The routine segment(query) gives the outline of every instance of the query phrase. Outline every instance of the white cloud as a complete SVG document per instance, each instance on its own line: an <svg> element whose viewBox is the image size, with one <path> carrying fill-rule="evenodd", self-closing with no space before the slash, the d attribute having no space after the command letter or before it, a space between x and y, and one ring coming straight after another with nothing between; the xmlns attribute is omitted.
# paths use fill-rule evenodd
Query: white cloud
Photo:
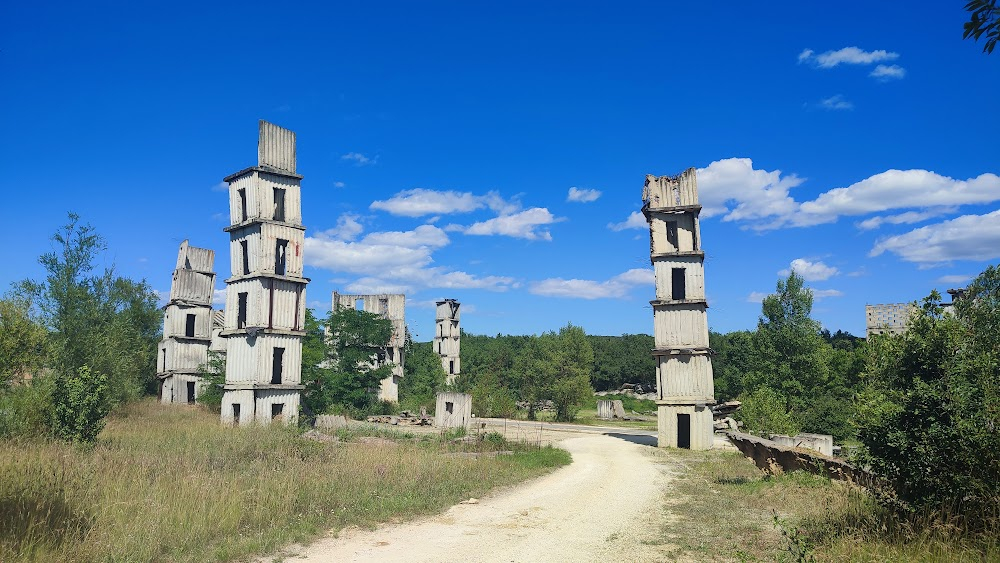
<svg viewBox="0 0 1000 563"><path fill-rule="evenodd" d="M217 288L213 290L212 305L219 308L224 308L226 300L226 288L220 289Z"/></svg>
<svg viewBox="0 0 1000 563"><path fill-rule="evenodd" d="M962 275L948 275L942 276L936 280L938 283L947 284L951 284L964 285L974 277L970 275Z"/></svg>
<svg viewBox="0 0 1000 563"><path fill-rule="evenodd" d="M572 202L592 202L598 199L602 195L601 191L594 189L579 189L575 187L570 187L568 192L567 201Z"/></svg>
<svg viewBox="0 0 1000 563"><path fill-rule="evenodd" d="M877 216L867 219L856 224L857 227L862 230L870 230L879 228L882 224L911 224L920 222L948 213L955 212L955 207L942 207L938 208L933 208L923 211L911 211L889 216Z"/></svg>
<svg viewBox="0 0 1000 563"><path fill-rule="evenodd" d="M802 203L799 211L793 219L793 225L804 226L835 222L839 216L858 215L897 209L955 206L967 204L982 204L1000 200L1000 177L989 172L967 180L958 180L920 169L902 170L893 169L872 176L845 188L838 188L827 191L814 200Z"/></svg>
<svg viewBox="0 0 1000 563"><path fill-rule="evenodd" d="M798 204L789 196L789 190L801 184L804 180L792 174L782 177L780 170L771 171L755 170L751 158L731 158L711 162L708 167L697 169L697 176L700 201L703 207L701 214L703 218L724 214L723 221L749 220L790 215L798 208Z"/></svg>
<svg viewBox="0 0 1000 563"><path fill-rule="evenodd" d="M880 239L870 252L869 256L878 256L888 251L894 253L903 260L920 264L923 268L958 260L986 261L1000 257L1000 209L985 215L966 215L947 221L919 228L904 234Z"/></svg>
<svg viewBox="0 0 1000 563"><path fill-rule="evenodd" d="M837 94L837 95L824 99L820 101L820 107L829 110L852 110L854 107L853 103L845 99L843 95Z"/></svg>
<svg viewBox="0 0 1000 563"><path fill-rule="evenodd" d="M752 292L747 296L746 301L752 303L762 303L763 299L769 295L768 293L764 292L758 292L754 291L756 292Z"/></svg>
<svg viewBox="0 0 1000 563"><path fill-rule="evenodd" d="M371 209L382 210L394 215L412 217L471 212L479 209L488 208L499 214L508 214L520 210L521 204L516 198L510 201L503 199L498 192L492 191L480 196L468 192L442 191L419 188L415 188L398 192L388 200L378 200L369 205Z"/></svg>
<svg viewBox="0 0 1000 563"><path fill-rule="evenodd" d="M229 189L229 183L223 181L211 187L212 191L219 192L227 192Z"/></svg>
<svg viewBox="0 0 1000 563"><path fill-rule="evenodd" d="M905 76L906 72L904 68L897 65L888 65L878 64L868 76L884 81L895 79L901 79Z"/></svg>
<svg viewBox="0 0 1000 563"><path fill-rule="evenodd" d="M799 54L798 59L799 63L811 62L820 68L832 68L842 64L850 64L865 65L885 61L895 60L899 57L898 53L883 50L867 51L852 46L833 51L827 51L817 55L810 49L806 49Z"/></svg>
<svg viewBox="0 0 1000 563"><path fill-rule="evenodd" d="M334 181L333 183L333 187L336 188L343 188L347 185L344 182L340 181Z"/></svg>
<svg viewBox="0 0 1000 563"><path fill-rule="evenodd" d="M798 258L791 261L789 268L778 272L781 276L788 276L792 270L800 275L805 281L821 281L826 280L835 275L839 272L838 268L829 266L820 261L812 262L802 258Z"/></svg>
<svg viewBox="0 0 1000 563"><path fill-rule="evenodd" d="M576 279L551 278L532 283L529 289L531 294L554 297L576 298L589 300L607 298L623 299L628 297L632 288L642 285L652 285L654 281L654 275L652 270L639 268L629 270L604 282Z"/></svg>
<svg viewBox="0 0 1000 563"><path fill-rule="evenodd" d="M370 233L358 240L363 228L354 215L346 214L338 218L338 226L305 239L305 261L307 265L359 277L345 285L348 291L359 293L392 292L411 292L427 288L476 288L494 291L504 291L517 285L513 278L502 276L480 276L433 265L433 252L450 244L450 239L444 230L432 225L421 225L410 231L391 231Z"/></svg>
<svg viewBox="0 0 1000 563"><path fill-rule="evenodd" d="M468 227L464 228L464 233L468 235L501 235L532 240L551 240L551 234L546 230L538 230L542 226L558 222L563 220L552 215L547 208L531 208L517 213L506 215L501 215L492 219L475 223Z"/></svg>
<svg viewBox="0 0 1000 563"><path fill-rule="evenodd" d="M608 223L607 228L613 231L620 231L628 229L643 229L648 228L648 224L644 215L640 212L636 211L631 213L625 221L618 223Z"/></svg>
<svg viewBox="0 0 1000 563"><path fill-rule="evenodd" d="M814 298L818 300L830 297L840 297L844 295L842 291L834 289L813 289L812 292Z"/></svg>
<svg viewBox="0 0 1000 563"><path fill-rule="evenodd" d="M341 156L341 160L349 161L353 161L357 166L361 166L373 164L377 163L378 157L369 157L361 153L355 152L350 152Z"/></svg>

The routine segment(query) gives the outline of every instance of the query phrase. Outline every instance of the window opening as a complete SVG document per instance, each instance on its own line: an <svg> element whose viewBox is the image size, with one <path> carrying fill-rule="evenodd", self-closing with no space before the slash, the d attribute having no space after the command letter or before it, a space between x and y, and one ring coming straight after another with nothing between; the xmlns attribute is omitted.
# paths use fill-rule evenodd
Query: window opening
<svg viewBox="0 0 1000 563"><path fill-rule="evenodd" d="M284 404L283 403L271 404L271 419L274 420L280 419L282 416Z"/></svg>
<svg viewBox="0 0 1000 563"><path fill-rule="evenodd" d="M242 254L242 273L247 276L250 273L249 262L248 241L245 239L240 241L240 243Z"/></svg>
<svg viewBox="0 0 1000 563"><path fill-rule="evenodd" d="M455 373L454 364L455 364L454 360L450 360L452 361L449 361L449 374L454 375Z"/></svg>
<svg viewBox="0 0 1000 563"><path fill-rule="evenodd" d="M194 382L186 382L187 394L187 404L194 404L196 399L195 384Z"/></svg>
<svg viewBox="0 0 1000 563"><path fill-rule="evenodd" d="M682 300L686 299L685 274L685 268L672 268L672 298L675 300Z"/></svg>
<svg viewBox="0 0 1000 563"><path fill-rule="evenodd" d="M163 372L167 371L167 353L166 348L162 348L162 360Z"/></svg>
<svg viewBox="0 0 1000 563"><path fill-rule="evenodd" d="M248 219L247 207L246 192L247 191L243 188L237 190L239 199L241 212L241 222Z"/></svg>
<svg viewBox="0 0 1000 563"><path fill-rule="evenodd" d="M238 305L237 328L238 329L246 328L247 322L247 307L248 293L244 292L238 293Z"/></svg>
<svg viewBox="0 0 1000 563"><path fill-rule="evenodd" d="M380 310L381 314L386 315L388 314L389 307L388 306L388 302L389 302L388 298L380 298L379 302L380 304Z"/></svg>
<svg viewBox="0 0 1000 563"><path fill-rule="evenodd" d="M675 221L667 221L666 224L666 229L667 239L668 243L672 245L676 250L679 250L678 239L677 227L678 223Z"/></svg>
<svg viewBox="0 0 1000 563"><path fill-rule="evenodd" d="M271 381L272 384L282 384L283 358L285 350L284 348L274 348L273 351L272 376Z"/></svg>
<svg viewBox="0 0 1000 563"><path fill-rule="evenodd" d="M234 426L238 426L240 422L241 406L240 404L233 404L233 422Z"/></svg>
<svg viewBox="0 0 1000 563"><path fill-rule="evenodd" d="M364 309L364 299L362 298L357 298L355 301L355 309L359 311L363 311Z"/></svg>
<svg viewBox="0 0 1000 563"><path fill-rule="evenodd" d="M277 221L285 221L285 194L286 190L282 188L274 188L274 211L273 218Z"/></svg>
<svg viewBox="0 0 1000 563"><path fill-rule="evenodd" d="M185 336L190 337L195 337L195 328L196 316L193 314L187 314L186 319Z"/></svg>
<svg viewBox="0 0 1000 563"><path fill-rule="evenodd" d="M445 405L445 409L447 413L452 414L453 414L454 410L454 403L452 402L446 402Z"/></svg>
<svg viewBox="0 0 1000 563"><path fill-rule="evenodd" d="M288 240L282 239L277 239L275 250L275 275L285 275L286 271L286 259Z"/></svg>

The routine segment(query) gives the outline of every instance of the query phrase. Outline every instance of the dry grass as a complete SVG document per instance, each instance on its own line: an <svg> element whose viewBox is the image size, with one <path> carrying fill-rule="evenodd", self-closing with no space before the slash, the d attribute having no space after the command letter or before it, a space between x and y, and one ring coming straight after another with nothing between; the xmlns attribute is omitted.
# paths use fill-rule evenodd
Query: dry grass
<svg viewBox="0 0 1000 563"><path fill-rule="evenodd" d="M662 537L654 541L675 546L673 557L684 560L745 561L952 561L971 562L1000 560L1000 527L992 534L969 537L942 523L929 524L927 519L903 523L879 507L867 493L860 489L802 472L776 477L766 477L748 460L738 453L713 451L660 450L656 455L674 476L674 488L666 502Z"/></svg>
<svg viewBox="0 0 1000 563"><path fill-rule="evenodd" d="M522 448L512 456L470 458L441 455L453 447L431 438L418 439L390 434L391 443L360 441L358 433L344 436L341 443L323 443L302 439L294 429L249 427L232 429L220 427L217 416L201 409L162 406L150 401L128 407L113 417L94 448L84 449L56 442L28 443L0 442L0 561L180 561L231 560L271 552L289 543L307 541L329 529L352 525L367 526L435 511L498 486L509 485L540 474L569 461L567 453L549 448Z"/></svg>

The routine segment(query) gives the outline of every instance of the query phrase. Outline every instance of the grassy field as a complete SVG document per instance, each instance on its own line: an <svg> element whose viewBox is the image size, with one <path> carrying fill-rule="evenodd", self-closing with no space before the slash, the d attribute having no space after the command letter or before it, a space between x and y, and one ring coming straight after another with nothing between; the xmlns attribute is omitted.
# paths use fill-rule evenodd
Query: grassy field
<svg viewBox="0 0 1000 563"><path fill-rule="evenodd" d="M660 537L648 541L670 546L674 558L686 560L759 561L936 561L963 562L1000 561L1000 529L987 536L967 537L948 524L912 525L901 523L879 508L863 490L803 472L768 478L739 453L712 451L661 450L656 454L673 476L675 492L669 494L664 507L664 523Z"/></svg>
<svg viewBox="0 0 1000 563"><path fill-rule="evenodd" d="M95 447L88 450L56 442L34 443L0 442L0 561L223 561L270 553L289 543L309 541L330 529L348 525L367 526L438 511L461 500L534 477L569 462L569 453L556 449L504 444L501 439L486 440L477 445L457 446L433 436L415 437L397 432L356 430L340 435L338 443L305 440L294 429L249 427L222 428L216 415L200 408L162 406L149 401L127 407L113 415ZM513 455L473 457L444 455L454 450L469 448L516 450Z"/></svg>

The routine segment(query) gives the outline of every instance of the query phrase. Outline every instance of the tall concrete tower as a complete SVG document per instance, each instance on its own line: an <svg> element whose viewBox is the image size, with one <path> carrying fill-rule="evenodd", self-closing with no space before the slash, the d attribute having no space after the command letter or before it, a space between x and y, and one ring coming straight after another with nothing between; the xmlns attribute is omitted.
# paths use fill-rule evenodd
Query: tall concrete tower
<svg viewBox="0 0 1000 563"><path fill-rule="evenodd" d="M305 291L308 279L303 277L303 258L304 228L301 217L301 176L296 173L295 133L264 121L259 121L258 164L235 173L223 179L229 184L231 225L223 230L229 233L232 275L227 281L224 337L228 338L226 373L221 416L223 423L239 424L277 420L292 424L297 418L300 404L302 341L304 335Z"/></svg>
<svg viewBox="0 0 1000 563"><path fill-rule="evenodd" d="M446 382L450 385L460 373L460 342L459 313L460 303L452 298L436 302L436 321L435 334L432 344L434 351L441 357L442 365L447 375Z"/></svg>
<svg viewBox="0 0 1000 563"><path fill-rule="evenodd" d="M213 270L214 251L190 246L186 240L181 243L171 285L170 300L164 308L163 339L160 344L157 360L157 376L159 380L159 396L162 403L194 403L201 389L202 382L197 369L207 362L207 355L212 338L212 300L215 283L215 274Z"/></svg>
<svg viewBox="0 0 1000 563"><path fill-rule="evenodd" d="M713 417L709 406L715 403L712 363L710 354L704 283L704 253L701 247L697 186L695 169L691 168L676 177L647 175L643 192L643 212L650 226L650 252L655 274L656 298L650 302L653 308L657 390L659 446L704 450L712 448L714 437Z"/></svg>

